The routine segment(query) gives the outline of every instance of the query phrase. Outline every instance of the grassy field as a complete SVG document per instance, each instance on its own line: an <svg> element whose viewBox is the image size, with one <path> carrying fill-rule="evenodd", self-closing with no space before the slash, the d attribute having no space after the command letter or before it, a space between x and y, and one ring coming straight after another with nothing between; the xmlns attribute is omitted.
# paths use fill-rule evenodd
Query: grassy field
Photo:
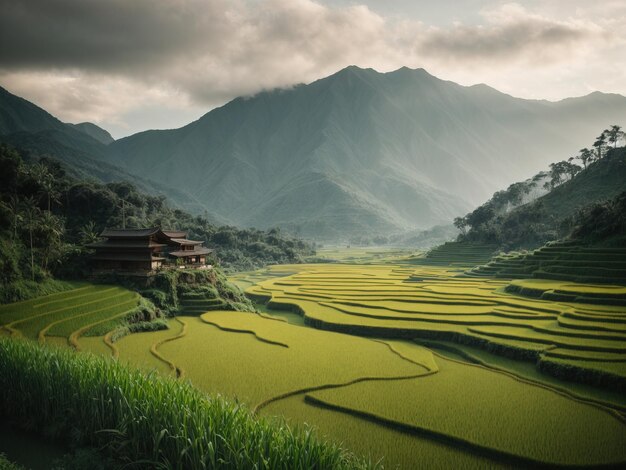
<svg viewBox="0 0 626 470"><path fill-rule="evenodd" d="M133 334L117 340L109 329L118 317L137 304L136 295L119 287L82 285L73 290L0 308L2 334L28 338L53 345L68 345L103 356L117 358L119 362L192 384L198 390L234 399L266 417L280 416L296 427L312 424L320 437L338 442L376 462L381 458L388 468L506 467L512 465L618 465L626 463L626 394L626 309L620 305L571 301L581 296L604 299L623 296L623 287L535 279L511 280L467 276L463 267L416 264L415 259L401 263L382 258L382 264L355 264L348 255L339 262L275 266L261 271L238 274L231 279L258 301L260 314L214 310L213 304L189 302L184 311L190 313L171 320L167 330Z"/></svg>
<svg viewBox="0 0 626 470"><path fill-rule="evenodd" d="M187 384L157 375L148 375L115 362L49 348L40 348L36 344L2 338L0 342L0 387L3 391L0 401L1 416L16 419L28 419L32 428L54 427L56 433L73 436L76 443L106 449L122 462L129 462L134 467L178 470L212 468L308 469L313 468L346 469L370 468L367 463L356 458L337 447L314 439L309 432L293 431L284 425L255 417L247 408L219 397L209 398ZM164 406L164 400L168 400L173 406Z"/></svg>

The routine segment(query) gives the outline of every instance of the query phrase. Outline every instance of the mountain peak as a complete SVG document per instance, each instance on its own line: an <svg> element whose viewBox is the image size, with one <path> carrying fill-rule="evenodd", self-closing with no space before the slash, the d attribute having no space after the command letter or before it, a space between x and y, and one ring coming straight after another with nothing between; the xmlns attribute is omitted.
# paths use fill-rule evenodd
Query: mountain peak
<svg viewBox="0 0 626 470"><path fill-rule="evenodd" d="M69 124L78 130L86 134L105 145L109 144L115 140L108 131L90 122L83 122L76 124Z"/></svg>

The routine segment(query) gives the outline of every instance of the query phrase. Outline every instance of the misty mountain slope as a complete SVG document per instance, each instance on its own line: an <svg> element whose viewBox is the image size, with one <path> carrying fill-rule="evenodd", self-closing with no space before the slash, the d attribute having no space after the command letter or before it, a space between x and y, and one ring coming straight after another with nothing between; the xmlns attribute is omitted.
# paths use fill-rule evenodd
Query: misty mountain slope
<svg viewBox="0 0 626 470"><path fill-rule="evenodd" d="M501 191L477 209L465 217L467 232L462 234L459 241L467 241L499 245L502 250L535 249L550 241L569 236L585 217L581 211L597 215L603 212L597 210L596 205L607 205L607 201L614 200L626 192L626 147L610 148L602 159L591 162L572 178L525 203L511 205L511 195L515 195L515 190ZM619 220L602 220L598 217L597 222L606 228ZM589 225L588 230L593 231Z"/></svg>
<svg viewBox="0 0 626 470"><path fill-rule="evenodd" d="M115 140L108 131L92 123L88 122L81 122L83 123L73 124L68 123L68 125L72 126L77 129L93 138L106 146Z"/></svg>
<svg viewBox="0 0 626 470"><path fill-rule="evenodd" d="M290 89L264 92L250 98L238 98L180 129L143 132L114 142L107 147L108 161L171 186L185 188L213 211L243 225L266 227L275 225L288 226L316 236L347 236L354 233L423 228L447 222L511 182L529 177L556 159L569 157L595 137L594 133L626 115L626 97L598 93L555 103L514 98L484 85L465 87L435 78L425 71L404 68L384 74L368 69L349 67L329 77Z"/></svg>
<svg viewBox="0 0 626 470"><path fill-rule="evenodd" d="M154 195L160 194L168 196L178 206L194 213L200 214L206 211L206 207L195 198L181 189L167 187L165 184L149 180L143 173L136 175L106 160L106 146L102 141L113 140L108 132L91 123L73 124L66 124L34 104L9 92L0 86L0 142L25 150L33 152L37 155L48 155L67 163L68 171L78 178L92 177L104 183L116 181L131 181L144 191ZM216 223L227 223L228 219L210 214L209 218Z"/></svg>

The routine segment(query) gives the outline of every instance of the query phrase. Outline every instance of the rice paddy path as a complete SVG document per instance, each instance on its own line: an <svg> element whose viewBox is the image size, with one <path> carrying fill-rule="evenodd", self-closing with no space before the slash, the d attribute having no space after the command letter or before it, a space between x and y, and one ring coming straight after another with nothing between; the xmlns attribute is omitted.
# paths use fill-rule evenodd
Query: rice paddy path
<svg viewBox="0 0 626 470"><path fill-rule="evenodd" d="M89 323L79 329L72 331L68 338L68 343L78 351L81 350L78 340L80 336L93 327L128 315L128 313L133 309L129 309L117 314L113 315L97 321ZM63 323L70 322L93 315L93 314L108 310L112 307L108 306L96 310L92 310L66 318L65 318L49 323L42 329L38 333L38 340L41 344L45 344L47 333L54 327Z"/></svg>
<svg viewBox="0 0 626 470"><path fill-rule="evenodd" d="M166 361L185 371L185 378L201 389L228 395L233 391L244 396L246 402L259 410L268 404L280 399L320 388L337 387L361 380L403 379L436 372L436 365L428 352L429 360L420 360L417 354L403 351L399 345L367 339L316 331L293 325L279 319L248 313L211 311L199 317L178 318L185 324L190 323L189 327L192 337L187 334L182 341L163 341L152 348ZM244 369L239 371L236 357L232 357L234 369L222 367L222 363L234 353L261 361L257 367L246 360ZM263 375L263 387L257 387L251 371ZM358 358L359 352L374 355L358 364L350 360ZM368 347L363 351L353 343L377 345ZM294 367L299 371L295 374L286 373ZM426 349L414 346L425 354ZM170 339L182 339L182 334ZM277 371L269 373L268 367ZM248 336L252 341L242 340ZM254 343L265 346L254 347ZM236 386L241 381L243 386Z"/></svg>
<svg viewBox="0 0 626 470"><path fill-rule="evenodd" d="M498 366L488 362L466 350L463 345L450 344L445 342L424 340L416 340L419 344L429 348L435 357L443 357L449 360L455 360L454 357L445 354L445 351L451 353L455 356L461 358L461 361L469 365L478 365L495 372L504 374L522 382L545 388L581 403L598 407L609 413L626 424L626 400L623 396L619 397L623 401L615 400L603 400L591 397L584 396L581 392L575 392L571 390L572 384L566 384L562 382L557 386L555 379L550 383L546 383L544 376L540 377L544 380L535 379L525 376L511 369L510 362L508 369L502 366Z"/></svg>
<svg viewBox="0 0 626 470"><path fill-rule="evenodd" d="M184 369L162 355L158 350L159 347L166 343L178 340L186 336L188 327L188 324L183 320L175 316L173 321L175 321L182 325L182 328L180 332L174 336L166 338L152 344L150 348L150 353L159 360L168 365L177 378L180 379L184 378Z"/></svg>
<svg viewBox="0 0 626 470"><path fill-rule="evenodd" d="M24 336L45 342L45 333L57 325L74 318L80 318L110 310L115 304L110 303L118 299L137 298L137 295L123 288L107 286L88 286L63 292L28 301L11 304L0 311L0 320L3 324L3 328L13 336L19 337Z"/></svg>
<svg viewBox="0 0 626 470"><path fill-rule="evenodd" d="M348 386L362 382L377 381L387 381L391 382L401 380L415 379L438 373L439 368L434 360L418 361L401 352L391 343L384 341L371 339L372 341L385 345L394 354L403 360L425 369L419 373L408 375L392 377L360 377L350 381L342 383L332 383L290 391L283 394L272 397L256 405L253 410L254 414L258 414L260 410L275 402L296 396L303 395L316 391L326 390Z"/></svg>
<svg viewBox="0 0 626 470"><path fill-rule="evenodd" d="M188 323L179 317L174 317L169 320L168 329L151 332L141 332L129 334L122 337L113 342L113 337L116 333L116 330L111 331L103 336L102 340L109 349L113 358L117 360L126 361L133 365L152 371L156 369L146 358L150 358L157 363L166 366L162 373L170 372L174 378L183 379L185 375L184 369L163 355L158 349L165 344L178 340L185 337L188 330ZM155 341L155 336L160 338Z"/></svg>
<svg viewBox="0 0 626 470"><path fill-rule="evenodd" d="M268 405L280 400L314 391L337 388L365 381L400 380L411 379L430 374L436 373L438 369L434 360L428 361L419 361L405 352L400 351L399 347L389 342L367 339L365 340L384 345L391 353L403 360L419 368L416 373L393 376L360 376L347 381L327 383L290 390L280 394L272 396L258 403L252 410L256 413ZM245 318L246 314L242 315L243 321L238 324L227 324L226 317L221 317L213 313L208 313L200 317L203 322L214 326L222 331L234 333L251 335L258 341L275 346L289 348L289 344L279 340L281 334L268 328L262 331L249 327L250 323ZM270 322L278 319L265 316L254 315ZM294 326L281 323L288 328L299 328Z"/></svg>
<svg viewBox="0 0 626 470"><path fill-rule="evenodd" d="M126 317L133 309L130 309L123 312L109 317L95 322L90 323L72 332L69 337L68 340L71 345L75 350L80 351L81 347L79 341L80 336L90 329L96 326L118 319Z"/></svg>
<svg viewBox="0 0 626 470"><path fill-rule="evenodd" d="M451 268L425 267L410 269L390 266L326 265L304 265L299 273L279 278L269 278L247 289L249 296L267 302L269 307L300 313L308 325L320 329L371 337L437 339L478 345L497 354L515 356L536 362L545 373L579 370L584 373L568 372L572 379L582 377L620 388L626 388L626 311L624 307L601 304L579 304L569 301L576 292L591 295L624 295L621 288L606 286L576 285L570 282L525 280L516 282L528 289L540 287L570 294L565 300L528 297L506 291L511 281L461 277ZM559 365L558 360L567 362L567 367Z"/></svg>
<svg viewBox="0 0 626 470"><path fill-rule="evenodd" d="M438 361L443 367L441 374L404 382L390 388L373 383L360 383L329 392L324 390L305 394L305 403L350 415L415 436L430 439L505 463L516 465L557 468L584 465L616 467L626 463L626 427L623 421L610 410L559 394L546 387L538 386L508 374L494 372L479 365L471 364L437 355ZM444 397L436 403L431 400L436 397ZM537 433L528 434L536 426ZM458 418L460 412L464 418ZM520 438L529 442L520 442Z"/></svg>

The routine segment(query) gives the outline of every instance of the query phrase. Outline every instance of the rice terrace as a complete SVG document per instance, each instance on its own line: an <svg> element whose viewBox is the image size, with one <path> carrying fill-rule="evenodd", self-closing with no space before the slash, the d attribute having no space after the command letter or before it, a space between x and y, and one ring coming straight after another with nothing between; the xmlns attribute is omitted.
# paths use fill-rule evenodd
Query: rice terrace
<svg viewBox="0 0 626 470"><path fill-rule="evenodd" d="M347 0L0 0L0 470L117 470L614 469L626 466L626 2L460 0L455 2Z"/></svg>
<svg viewBox="0 0 626 470"><path fill-rule="evenodd" d="M422 465L472 467L519 465L576 466L618 466L626 462L625 430L626 330L626 287L573 283L566 281L514 280L468 276L462 266L430 266L427 258L408 258L373 264L328 263L278 266L255 272L239 274L232 279L261 304L261 313L214 310L177 316L166 330L133 334L112 342L116 319L138 306L138 296L127 290L105 285L76 284L72 290L0 307L3 330L10 335L96 354L190 383L201 391L238 400L259 416L283 416L291 423L310 423L319 434L388 467L412 468L417 455Z"/></svg>

